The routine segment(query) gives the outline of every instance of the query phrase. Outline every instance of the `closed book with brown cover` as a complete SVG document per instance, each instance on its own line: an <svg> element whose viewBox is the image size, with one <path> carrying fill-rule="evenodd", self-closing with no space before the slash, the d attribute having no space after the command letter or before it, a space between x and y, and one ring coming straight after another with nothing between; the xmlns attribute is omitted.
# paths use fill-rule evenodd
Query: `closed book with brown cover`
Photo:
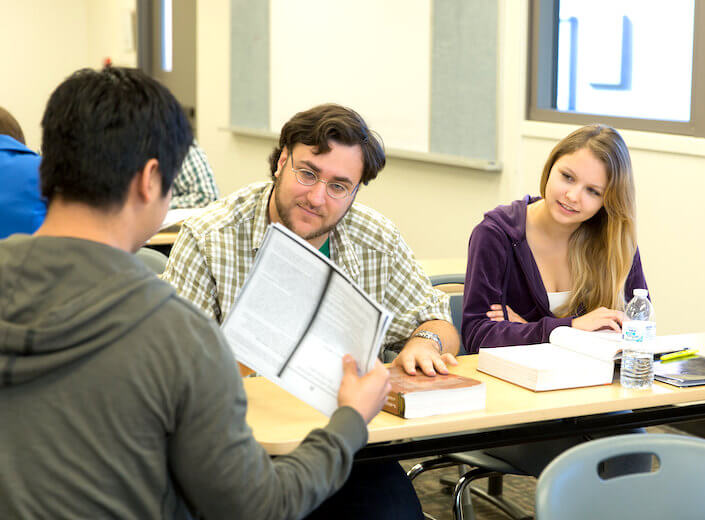
<svg viewBox="0 0 705 520"><path fill-rule="evenodd" d="M455 374L428 376L419 371L413 376L405 373L401 367L390 367L390 378L392 389L388 395L383 410L405 418L415 418L441 414L469 411L485 408L485 385L481 381Z"/></svg>

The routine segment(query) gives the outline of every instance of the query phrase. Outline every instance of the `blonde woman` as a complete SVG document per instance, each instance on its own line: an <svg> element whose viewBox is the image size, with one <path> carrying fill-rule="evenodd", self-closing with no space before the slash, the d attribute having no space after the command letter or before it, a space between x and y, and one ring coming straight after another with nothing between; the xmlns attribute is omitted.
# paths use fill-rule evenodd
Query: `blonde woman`
<svg viewBox="0 0 705 520"><path fill-rule="evenodd" d="M470 238L464 300L462 335L467 352L476 354L480 346L487 347L546 342L551 331L558 326L569 326L588 331L606 329L620 330L625 300L631 299L633 288L647 288L636 244L634 186L629 150L617 131L604 125L589 125L576 130L556 145L545 164L540 184L541 197L526 197L486 213L484 219L474 230Z"/></svg>
<svg viewBox="0 0 705 520"><path fill-rule="evenodd" d="M647 288L636 244L634 186L630 157L624 141L616 130L602 125L591 125L576 130L556 145L545 164L540 184L541 197L527 197L488 212L470 236L468 264L465 286L462 333L465 348L470 353L476 353L480 347L489 347L546 342L551 331L558 326L570 326L585 330L611 329L620 330L625 299L630 299L634 288ZM493 449L487 452L536 477L557 454L591 437L581 436ZM634 455L607 464L600 470L604 478L649 470L650 457Z"/></svg>

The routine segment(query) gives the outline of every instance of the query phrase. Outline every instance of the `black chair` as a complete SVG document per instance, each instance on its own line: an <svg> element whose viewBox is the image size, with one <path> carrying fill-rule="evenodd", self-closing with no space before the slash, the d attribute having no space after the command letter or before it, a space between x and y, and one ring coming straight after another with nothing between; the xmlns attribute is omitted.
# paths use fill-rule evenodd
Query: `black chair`
<svg viewBox="0 0 705 520"><path fill-rule="evenodd" d="M480 450L456 453L430 459L417 464L406 473L411 480L425 471L455 466L459 466L460 477L456 482L441 478L441 483L449 486L452 490L452 498L454 519L463 520L466 516L473 518L471 501L467 491L491 503L515 520L531 520L532 516L525 513L503 497L503 474L526 475L523 471ZM459 333L462 319L463 286L465 278L464 274L431 276L432 284L450 295L450 304L453 323ZM481 478L488 478L488 491L470 485L470 483ZM461 346L461 354L465 353Z"/></svg>

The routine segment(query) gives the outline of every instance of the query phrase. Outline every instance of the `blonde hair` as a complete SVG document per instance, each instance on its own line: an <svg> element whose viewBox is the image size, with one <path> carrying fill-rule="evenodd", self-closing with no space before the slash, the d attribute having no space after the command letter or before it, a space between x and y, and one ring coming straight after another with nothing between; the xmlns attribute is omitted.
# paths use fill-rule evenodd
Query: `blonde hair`
<svg viewBox="0 0 705 520"><path fill-rule="evenodd" d="M545 189L552 167L559 158L586 148L604 165L608 181L603 194L603 207L590 219L582 223L569 239L569 264L572 280L572 291L570 300L556 311L556 316L567 316L591 311L602 306L620 310L624 308L624 284L631 268L637 245L636 238L636 221L635 192L631 162L628 149L619 133L611 127L597 124L583 127L573 132L558 143L551 152L545 164L540 183L540 193L545 199Z"/></svg>

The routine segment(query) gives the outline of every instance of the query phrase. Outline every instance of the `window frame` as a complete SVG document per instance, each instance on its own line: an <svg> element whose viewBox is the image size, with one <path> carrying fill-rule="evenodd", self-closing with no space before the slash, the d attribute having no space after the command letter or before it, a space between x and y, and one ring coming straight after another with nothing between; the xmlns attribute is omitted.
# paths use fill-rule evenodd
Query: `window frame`
<svg viewBox="0 0 705 520"><path fill-rule="evenodd" d="M529 19L527 89L527 101L526 120L583 125L599 122L622 129L705 137L705 0L694 0L694 21L693 64L691 86L691 113L689 122L621 117L597 114L564 112L551 107L556 96L558 24L553 22L558 19L559 0L530 0ZM549 27L551 30L541 32L540 27Z"/></svg>

